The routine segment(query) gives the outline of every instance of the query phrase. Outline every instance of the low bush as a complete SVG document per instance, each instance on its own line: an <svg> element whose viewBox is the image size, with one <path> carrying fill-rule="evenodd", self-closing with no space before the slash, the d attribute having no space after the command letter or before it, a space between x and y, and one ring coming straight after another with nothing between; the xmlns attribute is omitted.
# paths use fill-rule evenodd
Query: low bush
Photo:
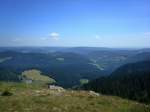
<svg viewBox="0 0 150 112"><path fill-rule="evenodd" d="M11 91L6 90L2 92L1 96L10 96L14 94L10 92Z"/></svg>

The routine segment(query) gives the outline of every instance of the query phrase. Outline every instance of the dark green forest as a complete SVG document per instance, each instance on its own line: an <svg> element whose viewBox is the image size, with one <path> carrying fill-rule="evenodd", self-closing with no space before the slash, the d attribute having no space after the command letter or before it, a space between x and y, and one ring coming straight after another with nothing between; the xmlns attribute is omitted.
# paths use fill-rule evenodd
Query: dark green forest
<svg viewBox="0 0 150 112"><path fill-rule="evenodd" d="M144 61L142 62L138 62L124 65L119 68L110 75L111 76L106 77L102 77L92 81L88 84L84 85L84 88L89 90L93 90L101 93L110 95L121 96L121 97L130 99L139 101L140 102L150 103L150 66L150 61Z"/></svg>

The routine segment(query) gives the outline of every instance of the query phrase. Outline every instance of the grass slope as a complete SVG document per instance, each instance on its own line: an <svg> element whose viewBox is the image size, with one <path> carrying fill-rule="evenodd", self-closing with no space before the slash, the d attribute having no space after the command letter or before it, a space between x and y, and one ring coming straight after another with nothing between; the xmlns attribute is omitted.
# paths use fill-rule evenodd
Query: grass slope
<svg viewBox="0 0 150 112"><path fill-rule="evenodd" d="M23 72L22 75L25 79L30 79L34 81L38 81L50 83L54 83L55 81L55 80L47 76L43 75L42 75L40 71L36 70L32 69L34 70L28 70Z"/></svg>
<svg viewBox="0 0 150 112"><path fill-rule="evenodd" d="M75 91L67 90L62 92L54 91L41 87L43 86L35 85L29 85L21 83L0 83L0 92L4 91L7 88L14 95L10 96L0 96L0 112L150 112L150 106L142 104L127 100L122 99L118 97L106 96L102 95L98 96L93 96L88 93L90 92L82 91Z"/></svg>

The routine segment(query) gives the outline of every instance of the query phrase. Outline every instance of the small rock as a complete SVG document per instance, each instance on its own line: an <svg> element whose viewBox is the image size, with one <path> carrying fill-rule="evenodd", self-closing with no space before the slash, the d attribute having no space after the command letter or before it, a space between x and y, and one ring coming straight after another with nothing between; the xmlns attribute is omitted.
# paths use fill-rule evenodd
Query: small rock
<svg viewBox="0 0 150 112"><path fill-rule="evenodd" d="M61 87L53 85L49 85L49 89L51 90L55 90L59 92L61 92L65 91L65 89Z"/></svg>
<svg viewBox="0 0 150 112"><path fill-rule="evenodd" d="M89 91L89 94L93 96L100 96L99 93L97 93L93 91Z"/></svg>

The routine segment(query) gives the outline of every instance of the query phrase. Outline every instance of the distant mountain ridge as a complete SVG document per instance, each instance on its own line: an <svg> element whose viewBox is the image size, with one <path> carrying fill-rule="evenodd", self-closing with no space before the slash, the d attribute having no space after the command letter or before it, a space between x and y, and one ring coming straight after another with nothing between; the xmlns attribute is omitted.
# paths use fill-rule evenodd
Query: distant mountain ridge
<svg viewBox="0 0 150 112"><path fill-rule="evenodd" d="M100 71L96 66L90 64L88 64L92 62L87 58L79 54L67 52L59 52L43 54L44 53L24 53L14 52L10 51L12 52L1 52L0 55L0 59L4 59L6 57L11 57L11 59L1 62L0 65L1 68L4 68L9 71L13 70L15 73L20 74L24 71L26 70L33 69L37 69L43 72L45 73L43 74L52 74L54 78L54 79L58 80L58 83L66 87L70 87L74 85L76 85L80 83L80 79L86 78L87 79L93 79L98 77L102 75L104 71ZM5 74L0 74L1 76L5 77ZM15 80L15 82L17 78L16 76L18 75L13 75L16 77ZM9 79L11 82L11 77ZM8 69L12 68L11 69L11 70Z"/></svg>
<svg viewBox="0 0 150 112"><path fill-rule="evenodd" d="M8 51L12 51L26 53L43 53L58 52L71 52L83 54L87 54L94 51L94 52L97 51L105 51L103 50L108 51L129 51L144 52L150 52L150 48L142 48L144 49L136 48L115 48L99 47L40 47L36 46L38 47L0 47L0 52Z"/></svg>
<svg viewBox="0 0 150 112"><path fill-rule="evenodd" d="M125 64L135 62L141 61L148 60L150 55L149 49L121 49L109 48L89 47L10 47L6 48L0 48L0 63L1 73L0 80L13 81L18 81L18 75L22 73L23 71L32 69L36 69L41 71L45 74L52 74L53 78L57 80L60 85L64 87L71 87L80 84L80 80L83 79L88 80L92 80L102 76L107 76L109 75L119 67Z"/></svg>

